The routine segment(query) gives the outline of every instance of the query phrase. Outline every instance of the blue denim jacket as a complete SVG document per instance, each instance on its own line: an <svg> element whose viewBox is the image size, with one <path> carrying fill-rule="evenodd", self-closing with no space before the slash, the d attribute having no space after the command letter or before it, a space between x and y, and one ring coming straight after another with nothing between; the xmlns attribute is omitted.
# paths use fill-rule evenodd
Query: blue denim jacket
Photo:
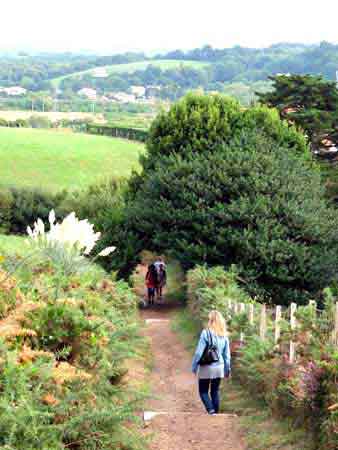
<svg viewBox="0 0 338 450"><path fill-rule="evenodd" d="M230 365L231 361L230 348L229 341L227 337L222 337L216 335L211 331L213 342L217 347L219 356L220 358L219 362L212 363L211 365L215 365L224 364L224 369L226 375L230 372ZM208 341L208 333L206 329L204 329L201 334L195 353L192 364L192 369L193 373L197 373L199 362L207 345Z"/></svg>

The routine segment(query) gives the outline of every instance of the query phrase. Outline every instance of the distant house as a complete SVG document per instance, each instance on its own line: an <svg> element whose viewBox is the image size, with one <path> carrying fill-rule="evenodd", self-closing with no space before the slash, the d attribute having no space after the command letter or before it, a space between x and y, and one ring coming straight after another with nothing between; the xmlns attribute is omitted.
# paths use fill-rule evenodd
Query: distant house
<svg viewBox="0 0 338 450"><path fill-rule="evenodd" d="M19 86L13 86L15 87L11 87L1 88L0 92L1 92L9 96L21 96L26 94L28 90Z"/></svg>
<svg viewBox="0 0 338 450"><path fill-rule="evenodd" d="M97 98L97 93L95 89L87 88L82 88L82 89L78 91L78 95L85 97L90 100L96 100Z"/></svg>
<svg viewBox="0 0 338 450"><path fill-rule="evenodd" d="M116 101L120 103L134 103L136 102L136 98L135 95L131 94L128 94L124 92L119 92L111 94L111 98Z"/></svg>
<svg viewBox="0 0 338 450"><path fill-rule="evenodd" d="M96 78L104 78L108 77L108 73L106 69L102 67L98 67L100 68L97 68L92 71L91 70L91 75Z"/></svg>
<svg viewBox="0 0 338 450"><path fill-rule="evenodd" d="M146 92L146 88L144 86L140 86L134 85L135 86L131 86L130 89L131 93L137 98L142 98L144 97Z"/></svg>

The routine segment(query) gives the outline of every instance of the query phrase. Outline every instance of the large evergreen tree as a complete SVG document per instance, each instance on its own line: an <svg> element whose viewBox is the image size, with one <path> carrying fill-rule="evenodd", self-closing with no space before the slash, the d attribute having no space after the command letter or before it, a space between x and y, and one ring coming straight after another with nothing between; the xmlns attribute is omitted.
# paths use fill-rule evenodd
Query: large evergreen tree
<svg viewBox="0 0 338 450"><path fill-rule="evenodd" d="M124 214L123 232L134 245L135 253L144 248L173 254L187 268L199 263L220 264L227 267L235 262L240 268L242 277L252 291L286 304L293 300L305 301L332 280L337 268L336 212L326 205L319 172L312 161L303 135L279 118L279 113L264 106L242 110L236 102L220 96L189 95L157 118L152 127L148 144L148 152L142 159L142 172L131 179L129 196Z"/></svg>
<svg viewBox="0 0 338 450"><path fill-rule="evenodd" d="M273 81L273 91L266 93L257 93L261 102L271 107L275 107L279 110L281 117L295 124L306 132L311 143L313 150L316 150L323 146L323 141L331 141L336 145L338 142L338 91L335 82L327 81L320 76L302 75L278 75L269 78Z"/></svg>
<svg viewBox="0 0 338 450"><path fill-rule="evenodd" d="M187 268L203 263L228 267L234 263L238 265L242 279L251 293L261 295L276 303L305 302L331 281L337 270L337 240L336 229L338 224L336 212L328 207L323 199L323 190L318 172L312 169L306 161L297 157L293 151L275 144L272 139L255 132L248 131L225 144L219 144L212 152L190 153L183 158L177 153L157 161L155 168L144 173L141 185L126 211L126 227L136 239L139 248L146 248L171 254Z"/></svg>

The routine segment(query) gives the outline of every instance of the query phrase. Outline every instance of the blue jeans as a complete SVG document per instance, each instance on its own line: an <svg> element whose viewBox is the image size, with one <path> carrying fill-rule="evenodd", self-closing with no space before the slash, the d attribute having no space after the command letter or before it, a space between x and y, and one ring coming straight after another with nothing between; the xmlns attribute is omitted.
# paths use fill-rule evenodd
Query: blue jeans
<svg viewBox="0 0 338 450"><path fill-rule="evenodd" d="M221 378L217 378L215 379L199 379L199 393L202 401L208 413L215 411L215 413L219 413L219 404L220 402L219 391L221 380ZM211 397L210 399L209 392L209 388L210 390Z"/></svg>

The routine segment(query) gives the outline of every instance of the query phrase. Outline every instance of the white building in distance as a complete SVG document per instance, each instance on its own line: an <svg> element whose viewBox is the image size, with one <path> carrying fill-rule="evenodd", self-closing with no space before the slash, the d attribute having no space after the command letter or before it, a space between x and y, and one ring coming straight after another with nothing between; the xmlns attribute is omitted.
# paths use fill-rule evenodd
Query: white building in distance
<svg viewBox="0 0 338 450"><path fill-rule="evenodd" d="M131 92L135 97L140 98L144 97L146 92L146 88L144 86L140 86L134 85L135 86L131 86L130 89Z"/></svg>
<svg viewBox="0 0 338 450"><path fill-rule="evenodd" d="M26 95L27 91L28 90L19 86L13 86L15 87L10 87L0 88L0 92L6 94L4 95L13 96L19 96Z"/></svg>
<svg viewBox="0 0 338 450"><path fill-rule="evenodd" d="M120 103L134 103L136 102L136 98L135 95L122 92L111 93L111 98L116 101Z"/></svg>
<svg viewBox="0 0 338 450"><path fill-rule="evenodd" d="M82 88L82 89L78 91L78 95L85 97L90 100L96 100L97 98L97 93L95 89L87 88Z"/></svg>

